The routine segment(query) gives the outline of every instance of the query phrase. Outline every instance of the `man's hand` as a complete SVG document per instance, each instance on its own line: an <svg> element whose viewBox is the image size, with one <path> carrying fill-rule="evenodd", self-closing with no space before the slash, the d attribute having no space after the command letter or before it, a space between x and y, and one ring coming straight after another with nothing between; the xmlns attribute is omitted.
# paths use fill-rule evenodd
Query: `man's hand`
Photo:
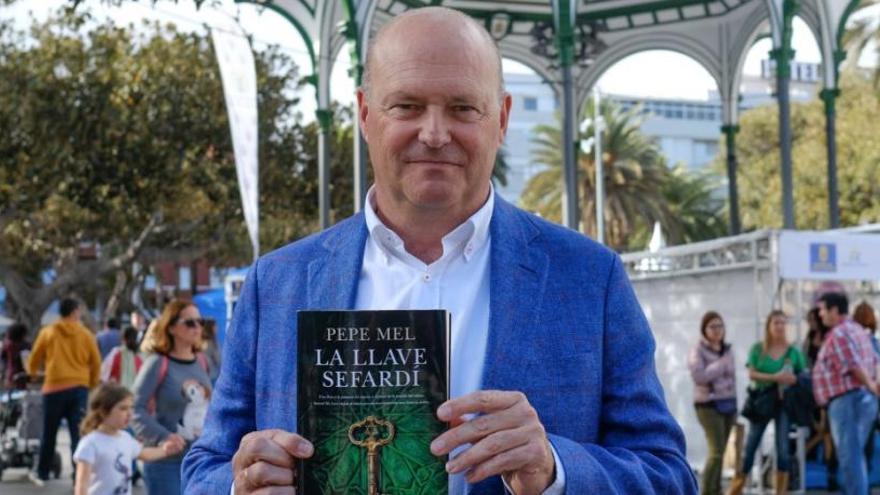
<svg viewBox="0 0 880 495"><path fill-rule="evenodd" d="M311 457L314 449L311 443L299 435L276 429L252 432L242 438L239 448L232 460L235 494L267 493L278 494L295 494L294 481L297 460ZM261 490L270 486L272 490Z"/></svg>
<svg viewBox="0 0 880 495"><path fill-rule="evenodd" d="M170 447L169 448L178 452L182 451L186 446L186 441L183 437L176 433L172 433L167 436L164 441L159 445L166 444ZM165 447L162 448L165 449Z"/></svg>
<svg viewBox="0 0 880 495"><path fill-rule="evenodd" d="M447 454L461 445L469 443L473 445L447 464L447 471L453 474L467 470L466 480L470 483L475 483L494 475L502 475L516 495L527 495L540 494L553 483L555 476L555 461L544 429L535 410L522 392L496 391L478 391L446 402L437 409L439 419L458 425L437 437L431 444L431 451L436 455ZM468 421L461 422L463 415L475 413L479 415Z"/></svg>
<svg viewBox="0 0 880 495"><path fill-rule="evenodd" d="M178 442L167 440L158 445L162 450L166 456L174 455L179 453L183 450L183 446Z"/></svg>

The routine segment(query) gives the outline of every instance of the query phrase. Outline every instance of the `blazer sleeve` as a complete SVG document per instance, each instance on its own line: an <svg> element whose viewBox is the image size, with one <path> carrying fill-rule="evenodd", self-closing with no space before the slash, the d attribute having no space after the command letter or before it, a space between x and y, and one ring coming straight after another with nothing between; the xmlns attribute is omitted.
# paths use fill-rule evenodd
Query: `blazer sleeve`
<svg viewBox="0 0 880 495"><path fill-rule="evenodd" d="M220 373L216 382L202 434L186 455L181 468L183 492L197 495L230 493L233 477L231 461L238 448L242 437L256 429L255 410L255 375L257 339L259 330L258 261L248 273L236 306L233 320L225 339Z"/></svg>
<svg viewBox="0 0 880 495"><path fill-rule="evenodd" d="M609 276L604 312L602 407L598 440L594 443L582 443L557 435L548 435L563 464L566 480L566 493L641 494L667 494L688 495L697 493L696 480L686 460L684 434L669 411L655 370L654 359L655 344L649 327L619 259L615 257Z"/></svg>

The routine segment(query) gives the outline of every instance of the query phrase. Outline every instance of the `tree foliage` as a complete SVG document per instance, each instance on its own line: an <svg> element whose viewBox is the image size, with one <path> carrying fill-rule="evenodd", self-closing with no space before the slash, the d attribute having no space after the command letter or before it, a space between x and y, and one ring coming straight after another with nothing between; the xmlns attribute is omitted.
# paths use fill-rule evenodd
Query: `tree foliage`
<svg viewBox="0 0 880 495"><path fill-rule="evenodd" d="M841 94L837 99L837 152L839 201L841 226L848 226L880 221L880 141L876 140L880 132L877 116L880 112L880 97L866 77L852 72L843 72L841 80ZM742 115L736 146L739 164L737 178L739 185L743 229L778 228L782 226L781 203L781 178L779 164L778 111L774 105L749 110ZM807 103L793 103L791 107L793 185L796 227L800 229L826 229L829 224L827 180L827 160L824 105L820 100ZM721 169L726 151L721 149L714 165Z"/></svg>
<svg viewBox="0 0 880 495"><path fill-rule="evenodd" d="M199 34L179 32L173 26L145 25L137 29L93 22L87 12L66 9L44 23L33 23L29 33L15 31L10 23L0 25L0 135L0 276L13 305L13 314L33 324L55 297L84 290L105 274L125 270L134 260L148 263L161 259L208 257L227 264L249 261L250 249L243 220L223 92L210 39ZM287 56L272 48L255 54L258 82L261 225L261 243L266 251L316 230L317 125L302 125L296 113L297 101L290 96L299 82L297 68ZM350 171L352 138L350 126L342 126L333 134L333 201L337 218L351 211ZM97 247L94 259L82 259L82 245ZM53 280L42 280L47 268L55 273Z"/></svg>
<svg viewBox="0 0 880 495"><path fill-rule="evenodd" d="M720 208L712 197L712 181L707 177L691 177L684 169L670 171L656 144L639 131L643 119L638 108L625 111L608 99L600 103L600 110L605 122L602 140L605 194L604 209L607 244L617 250L643 248L654 222L660 222L671 244L708 238L721 234ZM527 185L521 199L522 206L558 223L561 219L563 191L563 148L560 125L536 125L533 141L538 146L532 160L547 165L547 169L534 176ZM593 153L580 153L578 164L578 190L582 228L585 234L596 237L595 165ZM591 124L580 137L585 140L594 134ZM593 115L593 102L589 101L584 115Z"/></svg>

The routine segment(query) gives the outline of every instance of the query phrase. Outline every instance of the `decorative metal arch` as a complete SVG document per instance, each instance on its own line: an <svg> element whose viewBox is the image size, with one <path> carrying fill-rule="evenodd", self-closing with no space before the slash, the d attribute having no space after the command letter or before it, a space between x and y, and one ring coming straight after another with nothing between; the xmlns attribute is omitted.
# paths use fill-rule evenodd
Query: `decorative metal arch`
<svg viewBox="0 0 880 495"><path fill-rule="evenodd" d="M720 64L710 49L697 40L677 32L662 32L660 33L647 33L634 36L619 44L614 45L602 54L587 70L582 72L577 81L578 89L585 89L579 100L582 104L588 91L607 70L628 56L641 52L651 50L666 50L676 52L692 59L707 71L715 81L719 91L723 91Z"/></svg>
<svg viewBox="0 0 880 495"><path fill-rule="evenodd" d="M496 22L505 27L497 38L502 55L528 66L554 87L563 109L573 122L588 90L605 70L626 56L647 49L666 49L682 53L700 63L717 82L724 109L723 132L731 149L738 122L739 83L745 55L766 25L773 40L779 90L781 147L783 176L790 175L790 127L787 121L787 94L788 66L791 55L791 21L798 7L820 44L826 76L823 98L832 108L837 91L837 68L842 58L840 39L847 19L860 1L856 0L416 0L236 0L257 3L284 13L310 46L318 39L317 51L312 46L314 80L318 94L318 119L329 127L329 75L334 61L347 42L355 58L355 77L358 81L373 33L390 18L406 10L431 5L441 5L463 11L492 28ZM357 208L362 202L365 154L362 141L357 140L355 158ZM792 193L790 182L784 186L786 227L794 227L794 219L789 210ZM565 149L567 169L575 165L572 133L568 133ZM833 131L829 135L829 184L833 181ZM735 183L736 167L735 156L729 156L728 179ZM325 139L320 157L322 171L330 164ZM737 199L735 188L730 192L731 212L735 216ZM566 71L573 82L571 91L565 92ZM569 172L566 193L576 191ZM738 218L731 218L731 232L738 232ZM322 212L328 197L322 183ZM568 215L568 225L576 227L573 217ZM329 224L322 213L322 226ZM829 112L829 122L833 122L833 112Z"/></svg>

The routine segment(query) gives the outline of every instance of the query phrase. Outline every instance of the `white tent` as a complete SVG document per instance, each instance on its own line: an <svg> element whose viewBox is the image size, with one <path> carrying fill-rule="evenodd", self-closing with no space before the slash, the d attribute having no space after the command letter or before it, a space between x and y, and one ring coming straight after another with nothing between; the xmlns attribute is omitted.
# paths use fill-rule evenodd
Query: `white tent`
<svg viewBox="0 0 880 495"><path fill-rule="evenodd" d="M817 294L833 288L846 290L851 302L866 300L876 307L880 306L880 224L851 229L817 232L767 230L704 242L627 254L623 258L642 306L651 324L657 342L656 359L658 373L663 384L670 409L685 431L689 461L695 466L702 466L706 455L706 444L693 407L693 384L687 368L687 355L698 340L700 318L707 310L717 310L727 323L727 339L733 346L738 367L737 384L739 405L744 401L748 377L744 363L751 345L761 338L765 317L771 309L781 308L791 317L790 338L801 343L806 332L805 314L812 306Z"/></svg>

